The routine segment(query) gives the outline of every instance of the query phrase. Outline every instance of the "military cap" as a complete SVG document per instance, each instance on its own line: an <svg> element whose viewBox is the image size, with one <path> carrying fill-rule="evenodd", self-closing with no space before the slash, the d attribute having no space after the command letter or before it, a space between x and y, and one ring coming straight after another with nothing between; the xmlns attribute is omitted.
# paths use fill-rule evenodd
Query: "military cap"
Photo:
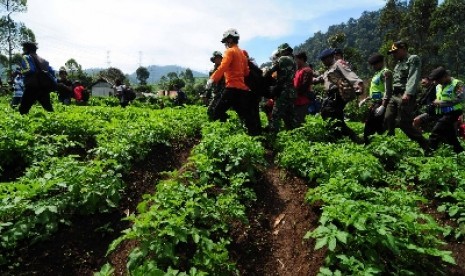
<svg viewBox="0 0 465 276"><path fill-rule="evenodd" d="M222 53L218 51L214 51L211 58L210 57L211 62L214 62L214 60L217 56L222 57Z"/></svg>
<svg viewBox="0 0 465 276"><path fill-rule="evenodd" d="M388 52L388 54L392 54L393 53L399 49L408 49L408 46L406 42L402 41L397 41L392 44L391 48Z"/></svg>
<svg viewBox="0 0 465 276"><path fill-rule="evenodd" d="M368 63L371 65L377 64L377 63L385 61L384 60L384 56L378 53L375 53L371 55L368 59Z"/></svg>
<svg viewBox="0 0 465 276"><path fill-rule="evenodd" d="M318 59L322 60L327 57L333 55L334 55L334 49L330 48L326 49L323 49L325 50L321 51L318 57Z"/></svg>
<svg viewBox="0 0 465 276"><path fill-rule="evenodd" d="M428 78L431 80L438 80L447 75L448 75L448 73L446 69L443 67L441 66L437 68L433 70L432 70Z"/></svg>
<svg viewBox="0 0 465 276"><path fill-rule="evenodd" d="M278 52L281 53L287 50L291 52L291 53L293 52L293 48L288 45L290 44L286 43L284 43L278 46Z"/></svg>

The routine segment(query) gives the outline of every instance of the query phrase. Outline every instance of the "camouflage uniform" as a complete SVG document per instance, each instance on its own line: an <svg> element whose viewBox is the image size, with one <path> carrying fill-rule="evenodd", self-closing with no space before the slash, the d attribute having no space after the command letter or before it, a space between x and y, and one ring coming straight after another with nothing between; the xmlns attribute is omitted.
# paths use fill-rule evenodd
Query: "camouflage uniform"
<svg viewBox="0 0 465 276"><path fill-rule="evenodd" d="M207 91L207 95L209 92L213 96L208 106L207 113L210 120L213 120L213 114L216 107L220 101L222 95L225 89L225 79L224 77L217 83L213 84L212 88ZM210 72L210 76L216 71L217 67L216 65ZM220 118L220 121L226 121L227 117L222 117L224 118Z"/></svg>
<svg viewBox="0 0 465 276"><path fill-rule="evenodd" d="M272 118L270 124L271 129L276 133L279 131L281 119L285 122L285 128L289 130L295 128L296 124L295 119L295 113L294 102L297 96L293 83L293 79L295 74L296 68L295 62L291 54L287 55L283 55L279 57L275 65L266 73L265 78L270 77L275 71L277 74L276 89L275 102L272 113ZM279 50L283 51L290 48L290 53L292 53L292 49L286 43L280 46Z"/></svg>

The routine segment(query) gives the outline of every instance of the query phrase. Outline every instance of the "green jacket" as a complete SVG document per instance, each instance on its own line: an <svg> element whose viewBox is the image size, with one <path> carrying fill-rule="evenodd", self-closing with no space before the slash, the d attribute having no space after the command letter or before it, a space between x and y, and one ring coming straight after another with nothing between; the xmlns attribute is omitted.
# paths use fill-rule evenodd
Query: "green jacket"
<svg viewBox="0 0 465 276"><path fill-rule="evenodd" d="M399 60L395 67L393 71L393 85L394 91L401 91L405 92L409 95L416 95L418 85L420 81L421 67L421 62L420 58L416 55L409 55L405 59Z"/></svg>

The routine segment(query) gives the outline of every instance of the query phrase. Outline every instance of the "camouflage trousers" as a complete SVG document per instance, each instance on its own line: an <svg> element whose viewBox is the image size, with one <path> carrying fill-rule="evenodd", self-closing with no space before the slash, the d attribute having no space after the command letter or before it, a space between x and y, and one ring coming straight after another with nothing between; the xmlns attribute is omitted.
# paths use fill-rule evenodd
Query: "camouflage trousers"
<svg viewBox="0 0 465 276"><path fill-rule="evenodd" d="M282 93L276 100L273 108L271 120L271 127L274 132L279 132L281 121L283 119L286 130L290 130L295 128L296 124L295 117L296 117L294 104L295 98L289 98L286 93Z"/></svg>

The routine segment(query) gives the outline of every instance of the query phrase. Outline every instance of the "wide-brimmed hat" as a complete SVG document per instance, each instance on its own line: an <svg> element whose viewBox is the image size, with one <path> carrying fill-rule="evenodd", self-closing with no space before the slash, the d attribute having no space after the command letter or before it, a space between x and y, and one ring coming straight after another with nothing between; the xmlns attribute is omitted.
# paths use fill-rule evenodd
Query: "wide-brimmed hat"
<svg viewBox="0 0 465 276"><path fill-rule="evenodd" d="M210 61L214 63L214 59L217 57L222 57L222 53L218 51L214 51L211 58L210 57Z"/></svg>

